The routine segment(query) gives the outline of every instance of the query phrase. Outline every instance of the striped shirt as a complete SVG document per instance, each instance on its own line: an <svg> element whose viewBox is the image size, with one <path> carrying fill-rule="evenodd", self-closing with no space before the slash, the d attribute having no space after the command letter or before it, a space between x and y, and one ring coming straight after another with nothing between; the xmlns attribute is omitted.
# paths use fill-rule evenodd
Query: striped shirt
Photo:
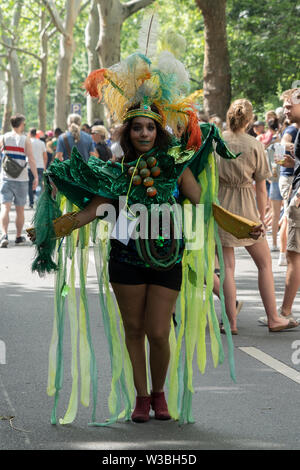
<svg viewBox="0 0 300 470"><path fill-rule="evenodd" d="M17 134L17 133L13 131L8 133L7 133L2 137L3 143L3 147L6 147L2 151L2 158L6 155L15 160L20 165L25 167L27 159L25 152L26 136ZM6 173L2 166L1 171L0 181L28 181L28 170L27 165L17 178L13 178Z"/></svg>

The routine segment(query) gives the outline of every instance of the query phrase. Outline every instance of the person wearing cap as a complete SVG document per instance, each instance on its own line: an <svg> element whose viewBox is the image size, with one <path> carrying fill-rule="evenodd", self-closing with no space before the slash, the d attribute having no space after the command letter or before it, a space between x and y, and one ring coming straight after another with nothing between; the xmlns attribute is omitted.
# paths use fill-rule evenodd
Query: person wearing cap
<svg viewBox="0 0 300 470"><path fill-rule="evenodd" d="M253 125L253 130L256 136L257 139L258 137L258 136L264 133L265 127L265 123L262 121L255 121Z"/></svg>
<svg viewBox="0 0 300 470"><path fill-rule="evenodd" d="M104 125L96 125L92 127L91 133L95 146L95 156L98 158L102 159L104 161L110 160L112 157L112 153L108 146L106 142L108 138L108 132Z"/></svg>

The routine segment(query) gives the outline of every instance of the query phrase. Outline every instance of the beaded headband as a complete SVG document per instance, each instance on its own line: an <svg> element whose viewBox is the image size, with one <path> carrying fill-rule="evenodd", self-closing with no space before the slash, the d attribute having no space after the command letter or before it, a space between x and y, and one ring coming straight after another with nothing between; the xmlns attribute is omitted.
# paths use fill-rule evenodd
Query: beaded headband
<svg viewBox="0 0 300 470"><path fill-rule="evenodd" d="M136 117L144 117L152 119L159 123L161 125L163 124L163 120L162 116L152 111L150 106L145 104L142 104L140 108L131 110L128 111L125 115L123 122L125 122Z"/></svg>

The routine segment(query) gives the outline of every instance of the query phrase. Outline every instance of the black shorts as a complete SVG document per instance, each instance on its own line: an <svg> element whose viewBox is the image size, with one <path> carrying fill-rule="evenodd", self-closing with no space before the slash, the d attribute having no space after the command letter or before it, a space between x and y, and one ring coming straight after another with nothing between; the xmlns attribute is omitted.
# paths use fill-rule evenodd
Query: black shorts
<svg viewBox="0 0 300 470"><path fill-rule="evenodd" d="M109 271L109 279L111 283L116 283L130 285L152 284L168 288L176 291L180 291L182 280L182 262L176 263L172 269L165 271L158 271L154 269L117 261L110 258L108 267Z"/></svg>

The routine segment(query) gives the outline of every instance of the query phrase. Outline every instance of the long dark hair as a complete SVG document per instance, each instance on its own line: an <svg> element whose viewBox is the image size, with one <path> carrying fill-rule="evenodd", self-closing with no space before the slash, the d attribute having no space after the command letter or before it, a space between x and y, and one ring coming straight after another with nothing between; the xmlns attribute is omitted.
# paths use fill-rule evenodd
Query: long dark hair
<svg viewBox="0 0 300 470"><path fill-rule="evenodd" d="M120 144L124 153L125 161L131 161L136 159L137 155L136 151L131 141L130 136L130 132L132 124L133 118L124 123L120 131ZM153 120L156 126L157 134L154 146L159 148L161 150L166 150L170 147L172 138L170 133L165 129L156 121ZM151 110L156 113L159 114L158 110L155 105L151 105ZM140 109L140 104L129 109Z"/></svg>

